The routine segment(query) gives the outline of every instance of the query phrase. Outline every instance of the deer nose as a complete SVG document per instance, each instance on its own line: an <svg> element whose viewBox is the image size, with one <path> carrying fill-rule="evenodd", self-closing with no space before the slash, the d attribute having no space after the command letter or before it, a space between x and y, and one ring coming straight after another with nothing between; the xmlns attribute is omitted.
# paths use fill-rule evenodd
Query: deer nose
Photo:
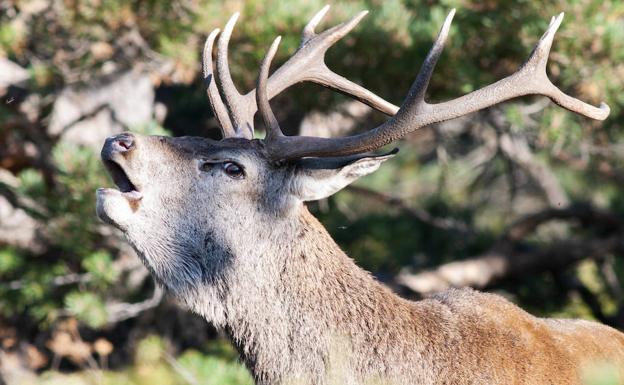
<svg viewBox="0 0 624 385"><path fill-rule="evenodd" d="M128 153L134 149L136 145L136 139L133 134L129 133L124 133L107 138L102 149L102 153L101 154L103 159L113 159L114 154L119 154L124 155Z"/></svg>
<svg viewBox="0 0 624 385"><path fill-rule="evenodd" d="M122 134L111 137L107 139L107 142L110 141L111 149L113 151L122 153L131 151L135 145L135 139L133 135L129 133L122 133Z"/></svg>

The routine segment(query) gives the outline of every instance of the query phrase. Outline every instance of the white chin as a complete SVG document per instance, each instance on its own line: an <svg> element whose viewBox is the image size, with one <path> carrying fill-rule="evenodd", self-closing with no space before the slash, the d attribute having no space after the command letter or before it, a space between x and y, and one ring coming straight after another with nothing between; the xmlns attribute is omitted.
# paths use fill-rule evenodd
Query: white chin
<svg viewBox="0 0 624 385"><path fill-rule="evenodd" d="M104 188L99 188L96 192L96 196L97 200L96 209L97 216L103 221L116 227L122 230L126 229L133 215L134 211L130 201L127 196L128 193L123 193L116 189Z"/></svg>

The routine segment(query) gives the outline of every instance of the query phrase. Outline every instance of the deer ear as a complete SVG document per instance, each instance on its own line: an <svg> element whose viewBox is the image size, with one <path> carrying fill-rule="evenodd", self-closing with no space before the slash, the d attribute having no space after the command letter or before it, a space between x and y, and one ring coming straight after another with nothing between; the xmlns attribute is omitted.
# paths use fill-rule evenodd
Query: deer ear
<svg viewBox="0 0 624 385"><path fill-rule="evenodd" d="M345 157L325 158L307 158L299 160L295 166L294 176L290 186L291 193L301 201L310 201L322 199L330 196L348 185L357 179L376 171L383 162L393 157L399 151L395 148L392 152L382 155L377 155L363 154Z"/></svg>

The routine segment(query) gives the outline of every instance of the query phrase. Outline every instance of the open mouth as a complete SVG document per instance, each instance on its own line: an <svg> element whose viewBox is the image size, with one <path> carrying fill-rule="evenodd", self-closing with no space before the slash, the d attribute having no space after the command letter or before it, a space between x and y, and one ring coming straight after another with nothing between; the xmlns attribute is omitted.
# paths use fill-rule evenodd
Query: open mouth
<svg viewBox="0 0 624 385"><path fill-rule="evenodd" d="M111 176L115 184L118 188L122 195L128 199L133 201L137 201L142 198L142 194L136 186L129 177L122 167L116 162L112 160L102 160L108 172Z"/></svg>

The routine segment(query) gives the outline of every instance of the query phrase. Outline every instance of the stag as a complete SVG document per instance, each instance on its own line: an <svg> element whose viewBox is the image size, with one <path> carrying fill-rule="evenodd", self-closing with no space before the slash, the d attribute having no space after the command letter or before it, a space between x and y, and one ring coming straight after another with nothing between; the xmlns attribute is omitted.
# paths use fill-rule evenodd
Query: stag
<svg viewBox="0 0 624 385"><path fill-rule="evenodd" d="M468 114L516 97L532 94L545 95L562 107L589 118L603 120L609 113L608 105L592 106L563 93L546 76L546 65L553 38L564 14L555 17L526 62L511 76L453 100L434 104L425 102L427 86L447 38L454 11L449 13L433 46L400 108L330 70L323 61L327 50L357 25L366 13L319 33L314 31L329 8L325 6L304 28L299 49L269 77L269 67L279 45L279 37L274 41L261 64L256 89L243 95L235 88L228 66L228 44L238 13L231 18L222 32L215 30L206 38L203 65L208 97L223 134L223 140L192 137L141 136L127 132L107 139L102 150L103 162L119 189L98 189L97 212L101 219L122 230L156 281L188 307L228 334L258 384L581 384L584 369L608 361L624 375L624 333L589 321L536 318L499 296L466 289L454 289L417 302L405 300L384 287L343 252L303 203L328 197L360 177L370 173L395 154L370 153L422 127ZM350 96L392 117L371 131L340 138L284 136L268 100L292 85L306 81L317 83ZM258 110L267 130L264 140L254 139L254 115ZM213 46L218 35L215 64L213 60Z"/></svg>

